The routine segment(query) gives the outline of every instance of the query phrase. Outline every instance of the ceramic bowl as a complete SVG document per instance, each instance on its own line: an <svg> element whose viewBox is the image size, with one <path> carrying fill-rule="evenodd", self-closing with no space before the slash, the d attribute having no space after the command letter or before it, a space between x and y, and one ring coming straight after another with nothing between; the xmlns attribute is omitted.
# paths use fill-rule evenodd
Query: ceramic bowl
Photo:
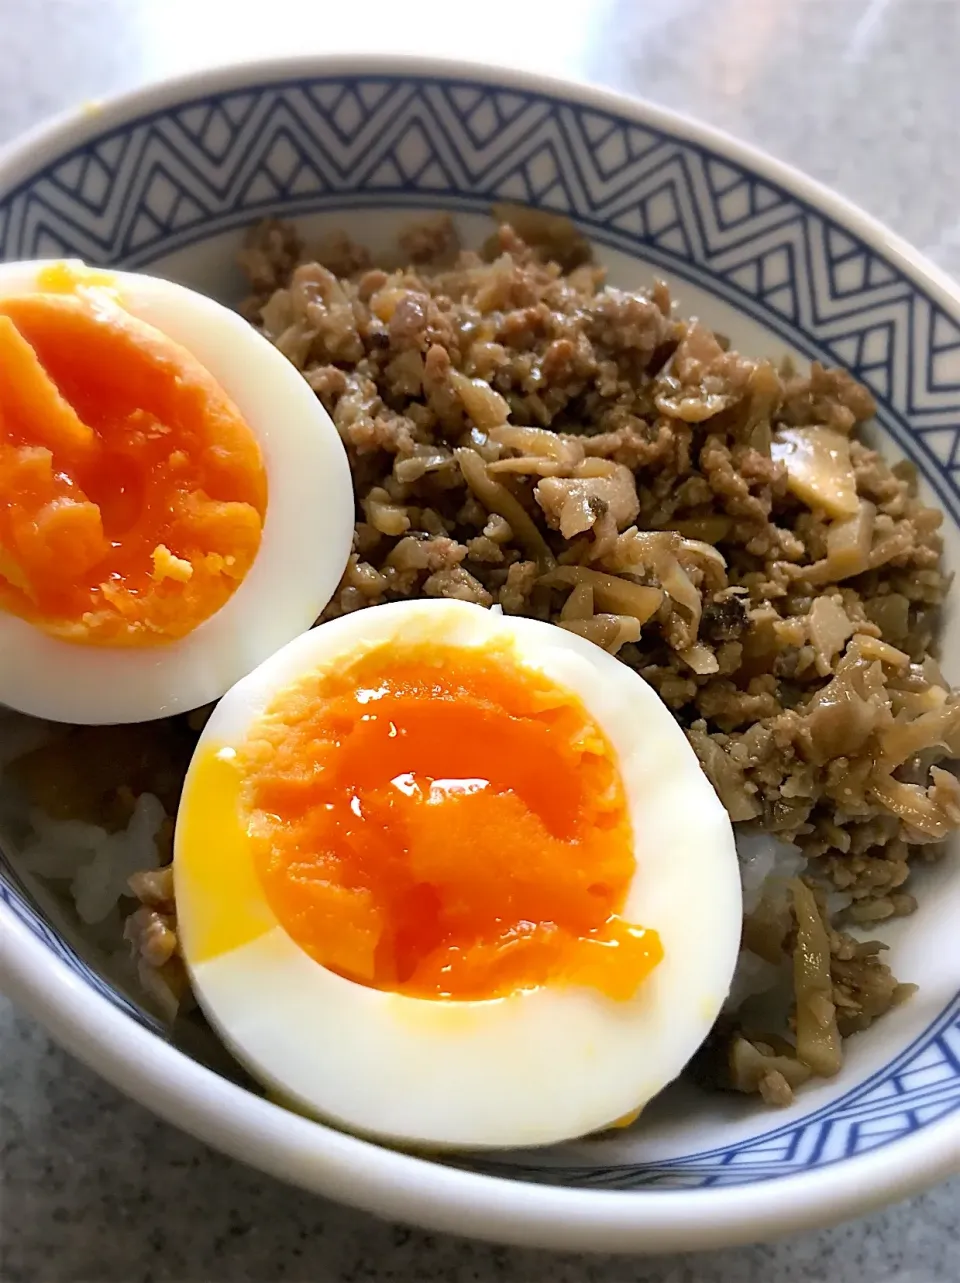
<svg viewBox="0 0 960 1283"><path fill-rule="evenodd" d="M949 561L960 565L960 290L891 235L827 191L731 140L664 111L599 91L522 74L424 60L314 57L220 70L154 86L66 118L17 145L0 160L0 260L71 256L170 276L231 302L242 288L233 260L245 227L265 215L294 216L310 232L339 225L377 247L418 210L451 210L467 239L481 236L493 201L521 202L570 215L589 233L616 284L629 287L666 277L684 315L698 314L744 351L845 365L875 393L882 448L912 458L945 518ZM105 981L96 955L57 905L18 871L15 851L0 861L2 984L64 1044L123 1090L202 1139L283 1179L379 1213L443 1230L557 1248L641 1250L713 1247L833 1221L918 1189L960 1167L960 875L955 854L931 870L920 888L920 911L885 931L897 975L919 983L919 994L851 1043L841 1075L801 1091L792 1108L771 1114L745 1098L707 1098L681 1086L668 1091L628 1132L547 1151L441 1162L391 1151L288 1113L231 1080L211 1045L177 1046L135 1000ZM949 676L959 679L960 628L954 619L944 644Z"/></svg>

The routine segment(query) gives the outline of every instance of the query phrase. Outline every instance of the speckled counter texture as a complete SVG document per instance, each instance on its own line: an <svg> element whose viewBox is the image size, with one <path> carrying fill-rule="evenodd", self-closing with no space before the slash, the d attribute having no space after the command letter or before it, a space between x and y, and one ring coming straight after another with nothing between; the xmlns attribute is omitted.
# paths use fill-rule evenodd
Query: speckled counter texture
<svg viewBox="0 0 960 1283"><path fill-rule="evenodd" d="M393 1227L290 1189L219 1156L130 1103L56 1048L39 1027L0 998L0 1283L344 1283L442 1280L453 1283L826 1283L960 1283L960 1181L840 1229L699 1257L611 1259L551 1255L476 1245ZM551 0L549 23L537 18L537 0L484 0L471 54L587 78L641 95L712 122L794 164L850 197L954 274L960 274L960 0L567 0ZM64 107L212 60L317 49L351 49L362 38L381 48L457 54L448 7L430 0L409 6L366 0L358 27L355 7L314 0L0 0L0 143Z"/></svg>

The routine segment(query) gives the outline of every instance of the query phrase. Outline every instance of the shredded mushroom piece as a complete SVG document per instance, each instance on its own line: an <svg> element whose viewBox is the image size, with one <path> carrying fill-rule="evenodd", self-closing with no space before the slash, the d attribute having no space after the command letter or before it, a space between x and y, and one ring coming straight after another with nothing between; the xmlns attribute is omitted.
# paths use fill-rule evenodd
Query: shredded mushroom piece
<svg viewBox="0 0 960 1283"><path fill-rule="evenodd" d="M659 608L664 595L659 589L633 583L627 580L583 567L561 566L540 577L540 582L546 587L577 586L588 586L592 591L594 599L601 609L635 618L641 625L651 618Z"/></svg>
<svg viewBox="0 0 960 1283"><path fill-rule="evenodd" d="M715 673L719 671L719 663L715 654L710 648L702 643L696 643L679 653L681 659L698 675L705 676Z"/></svg>
<svg viewBox="0 0 960 1283"><path fill-rule="evenodd" d="M563 436L555 432L531 427L505 424L489 430L489 437L498 444L530 456L547 459L572 467L585 461L583 444L575 438Z"/></svg>
<svg viewBox="0 0 960 1283"><path fill-rule="evenodd" d="M568 465L556 459L531 455L522 455L496 460L487 465L491 474L518 474L523 476L560 477L568 475L570 470Z"/></svg>
<svg viewBox="0 0 960 1283"><path fill-rule="evenodd" d="M927 749L937 748L949 752L951 741L960 731L960 702L944 704L907 722L896 721L878 734L880 753L878 763L884 770L892 771L917 754Z"/></svg>
<svg viewBox="0 0 960 1283"><path fill-rule="evenodd" d="M555 559L535 524L518 499L500 483L492 479L482 458L476 451L468 447L455 449L454 454L467 485L476 498L487 510L504 518L509 524L515 536L529 557L545 570L555 566Z"/></svg>
<svg viewBox="0 0 960 1283"><path fill-rule="evenodd" d="M855 637L860 656L867 661L877 661L896 668L905 668L909 663L909 655L878 638L859 633Z"/></svg>
<svg viewBox="0 0 960 1283"><path fill-rule="evenodd" d="M483 379L472 378L452 369L449 374L450 381L465 410L476 426L482 430L489 430L507 422L510 411L509 406L505 399Z"/></svg>
<svg viewBox="0 0 960 1283"><path fill-rule="evenodd" d="M393 537L401 537L410 527L410 520L403 506L393 504L387 491L380 487L373 487L362 501L363 512L369 524L380 533Z"/></svg>
<svg viewBox="0 0 960 1283"><path fill-rule="evenodd" d="M809 1068L793 1057L777 1053L765 1044L752 1042L738 1035L731 1042L728 1055L730 1084L735 1090L745 1093L759 1092L767 1104L783 1107L792 1103L794 1089L804 1084L811 1076Z"/></svg>
<svg viewBox="0 0 960 1283"><path fill-rule="evenodd" d="M947 838L956 826L956 822L945 808L941 807L930 793L921 786L898 781L887 775L875 772L871 779L871 794L883 806L909 826L911 840L916 843L938 842Z"/></svg>
<svg viewBox="0 0 960 1283"><path fill-rule="evenodd" d="M855 630L843 607L841 598L823 595L815 599L810 609L807 620L807 631L816 656L817 672L824 677L832 671L834 657L840 653Z"/></svg>
<svg viewBox="0 0 960 1283"><path fill-rule="evenodd" d="M932 782L929 792L931 799L943 812L954 827L960 825L960 781L950 772L934 765L931 769L931 778Z"/></svg>
<svg viewBox="0 0 960 1283"><path fill-rule="evenodd" d="M851 461L849 439L837 430L821 426L782 429L774 436L771 445L771 457L785 466L788 488L811 509L821 508L831 517L841 519L854 516L859 508L856 481Z"/></svg>
<svg viewBox="0 0 960 1283"><path fill-rule="evenodd" d="M729 516L722 514L709 514L704 516L686 519L673 523L670 528L692 542L704 544L720 556L715 545L729 537L734 522Z"/></svg>
<svg viewBox="0 0 960 1283"><path fill-rule="evenodd" d="M575 584L560 612L560 622L566 622L590 619L594 614L594 594L592 586L584 581Z"/></svg>
<svg viewBox="0 0 960 1283"><path fill-rule="evenodd" d="M610 518L613 538L620 526L625 526L637 516L638 504L633 476L624 467L615 476L583 478L542 477L533 494L543 511L548 524L559 531L568 540L595 527L606 517Z"/></svg>
<svg viewBox="0 0 960 1283"><path fill-rule="evenodd" d="M718 549L701 540L692 538L683 538L680 549L680 556L685 555L697 560L715 563L722 569L726 569L726 560Z"/></svg>
<svg viewBox="0 0 960 1283"><path fill-rule="evenodd" d="M632 527L619 538L617 552L618 569L626 573L640 574L648 570L656 576L661 586L674 602L687 613L690 644L696 639L702 614L702 597L680 563L679 556L685 550L694 556L702 558L704 545L691 541L685 541L674 531L641 532ZM713 554L723 562L722 555L709 548L709 560L713 560Z"/></svg>
<svg viewBox="0 0 960 1283"><path fill-rule="evenodd" d="M812 891L801 880L797 879L790 884L797 927L797 935L793 956L796 999L797 1058L819 1077L832 1077L841 1067L840 1037L832 994L829 939Z"/></svg>
<svg viewBox="0 0 960 1283"><path fill-rule="evenodd" d="M641 625L634 616L599 613L588 619L575 619L561 620L559 626L591 641L612 654L616 654L623 645L639 640Z"/></svg>
<svg viewBox="0 0 960 1283"><path fill-rule="evenodd" d="M838 582L862 573L869 568L876 507L868 501L861 501L857 513L850 517L834 522L827 531L827 569L831 578Z"/></svg>

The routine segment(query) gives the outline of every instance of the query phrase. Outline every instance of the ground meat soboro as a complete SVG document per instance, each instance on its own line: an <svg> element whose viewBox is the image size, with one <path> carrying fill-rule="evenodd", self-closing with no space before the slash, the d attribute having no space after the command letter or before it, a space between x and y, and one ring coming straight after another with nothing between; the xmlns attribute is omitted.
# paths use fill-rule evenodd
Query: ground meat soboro
<svg viewBox="0 0 960 1283"><path fill-rule="evenodd" d="M251 232L243 257L253 292L243 311L304 374L332 416L351 458L357 503L354 552L325 618L407 596L449 596L551 621L596 641L651 681L681 723L733 821L761 828L799 846L808 859L804 879L761 903L744 926L747 948L791 973L796 1002L780 1030L718 1029L712 1048L718 1081L782 1105L807 1076L837 1072L841 1038L866 1026L906 994L878 957L879 944L856 942L841 923L864 927L912 911L911 861L936 858L943 840L960 822L960 786L937 762L960 751L960 704L932 657L937 615L949 583L940 566L940 513L921 504L910 466L889 467L859 434L875 411L871 395L844 372L814 365L807 375L739 355L701 324L675 316L666 286L632 294L608 286L577 232L562 220L513 210L480 254L459 250L454 226L442 215L406 231L399 242L405 266L377 265L343 234L309 250L290 226L269 221Z"/></svg>

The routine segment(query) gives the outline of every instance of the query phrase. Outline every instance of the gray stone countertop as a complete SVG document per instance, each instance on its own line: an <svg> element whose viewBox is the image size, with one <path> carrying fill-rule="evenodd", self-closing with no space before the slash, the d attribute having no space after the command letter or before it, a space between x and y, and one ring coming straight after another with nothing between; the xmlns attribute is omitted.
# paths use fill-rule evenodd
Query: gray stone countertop
<svg viewBox="0 0 960 1283"><path fill-rule="evenodd" d="M959 1180L872 1217L832 1230L712 1255L625 1259L581 1258L476 1245L391 1226L293 1190L219 1156L130 1103L59 1050L39 1027L0 997L0 1280L4 1283L244 1283L421 1280L581 1283L886 1283L956 1283L960 1279ZM876 215L948 271L960 276L960 75L960 2L947 0L551 0L549 22L537 0L485 0L470 49L473 58L507 62L593 80L698 116L800 167ZM456 55L460 49L449 5L423 0L411 7L366 0L359 23L353 6L311 0L0 0L0 144L53 112L168 74L223 60L307 50L395 49Z"/></svg>

